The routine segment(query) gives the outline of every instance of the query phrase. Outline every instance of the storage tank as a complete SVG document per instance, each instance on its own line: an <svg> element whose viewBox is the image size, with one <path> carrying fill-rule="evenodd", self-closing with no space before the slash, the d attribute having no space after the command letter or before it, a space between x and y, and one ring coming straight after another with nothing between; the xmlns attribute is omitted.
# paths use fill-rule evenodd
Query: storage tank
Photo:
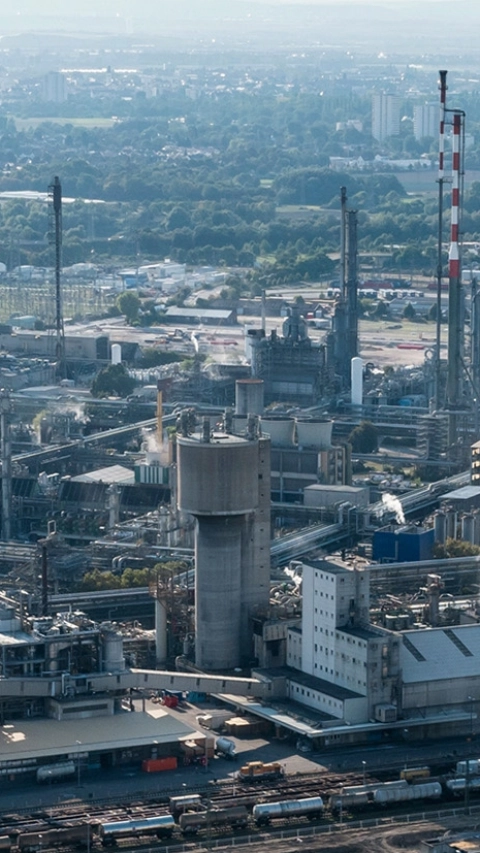
<svg viewBox="0 0 480 853"><path fill-rule="evenodd" d="M480 511L473 511L474 521L474 545L480 545Z"/></svg>
<svg viewBox="0 0 480 853"><path fill-rule="evenodd" d="M120 344L116 343L111 345L111 363L114 365L120 364L122 360L122 349Z"/></svg>
<svg viewBox="0 0 480 853"><path fill-rule="evenodd" d="M244 437L246 433L248 419L246 415L238 415L234 414L232 421L232 430L235 435L242 436Z"/></svg>
<svg viewBox="0 0 480 853"><path fill-rule="evenodd" d="M111 627L102 625L103 664L103 672L116 672L125 670L125 660L123 654L123 636Z"/></svg>
<svg viewBox="0 0 480 853"><path fill-rule="evenodd" d="M354 357L351 361L351 404L354 406L361 406L363 403L363 360L359 357Z"/></svg>
<svg viewBox="0 0 480 853"><path fill-rule="evenodd" d="M447 527L446 520L446 516L445 512L441 511L437 511L434 515L434 522L435 542L441 544L445 544L446 538L446 533Z"/></svg>
<svg viewBox="0 0 480 853"><path fill-rule="evenodd" d="M473 514L468 513L462 516L461 521L461 539L471 544L474 544L474 519Z"/></svg>
<svg viewBox="0 0 480 853"><path fill-rule="evenodd" d="M447 538L452 539L457 539L457 529L458 519L457 512L451 508L449 508L446 515L446 532Z"/></svg>
<svg viewBox="0 0 480 853"><path fill-rule="evenodd" d="M272 446L291 447L295 444L295 420L289 417L266 414L261 419L262 434L270 436Z"/></svg>
<svg viewBox="0 0 480 853"><path fill-rule="evenodd" d="M250 378L236 380L235 389L235 413L239 415L244 415L253 414L262 415L264 408L264 380L255 378Z"/></svg>
<svg viewBox="0 0 480 853"><path fill-rule="evenodd" d="M296 418L296 428L297 440L299 447L305 448L326 449L331 447L331 440L333 421L321 419L310 419Z"/></svg>

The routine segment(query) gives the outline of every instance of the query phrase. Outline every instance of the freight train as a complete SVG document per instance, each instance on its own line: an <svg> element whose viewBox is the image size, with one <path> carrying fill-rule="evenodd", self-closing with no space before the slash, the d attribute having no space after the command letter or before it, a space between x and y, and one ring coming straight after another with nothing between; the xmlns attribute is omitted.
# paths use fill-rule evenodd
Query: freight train
<svg viewBox="0 0 480 853"><path fill-rule="evenodd" d="M279 820L301 819L318 820L328 815L335 817L345 812L367 810L373 813L389 808L417 802L433 802L443 799L451 800L464 796L467 784L472 795L480 793L480 775L467 778L458 776L444 779L440 781L423 778L412 784L403 779L385 783L377 782L361 785L344 787L326 799L319 796L266 803L256 800L251 815L244 805L231 805L224 808L208 807L200 794L193 794L170 798L170 813L94 824L85 823L65 824L55 827L46 825L44 829L37 826L27 831L15 830L0 837L0 853L39 853L43 850L59 847L71 847L91 849L99 840L104 847L113 846L122 840L154 836L160 839L192 835L203 830L241 830L253 825L262 827Z"/></svg>

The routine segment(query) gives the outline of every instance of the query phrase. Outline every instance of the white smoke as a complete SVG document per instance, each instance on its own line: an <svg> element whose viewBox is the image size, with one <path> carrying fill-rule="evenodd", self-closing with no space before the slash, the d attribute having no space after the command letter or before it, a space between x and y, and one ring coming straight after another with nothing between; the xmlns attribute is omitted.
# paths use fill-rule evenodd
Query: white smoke
<svg viewBox="0 0 480 853"><path fill-rule="evenodd" d="M191 337L195 350L196 354L200 353L199 352L199 344L198 339L194 332L192 332Z"/></svg>
<svg viewBox="0 0 480 853"><path fill-rule="evenodd" d="M302 581L302 577L295 572L294 568L288 567L284 568L284 573L293 580L294 583L297 588L301 586Z"/></svg>
<svg viewBox="0 0 480 853"><path fill-rule="evenodd" d="M403 510L402 505L399 499L393 495L389 493L382 493L382 504L384 508L384 512L390 512L395 514L395 518L398 524L405 524L405 516Z"/></svg>
<svg viewBox="0 0 480 853"><path fill-rule="evenodd" d="M160 442L156 431L152 430L142 429L142 447L143 451L148 453L159 454L162 465L168 465L169 450L168 441L164 440Z"/></svg>

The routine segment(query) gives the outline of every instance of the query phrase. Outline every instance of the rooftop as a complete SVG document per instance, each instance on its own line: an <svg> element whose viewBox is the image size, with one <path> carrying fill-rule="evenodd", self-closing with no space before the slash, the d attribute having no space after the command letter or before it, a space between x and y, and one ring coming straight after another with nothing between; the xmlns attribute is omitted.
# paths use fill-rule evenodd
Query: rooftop
<svg viewBox="0 0 480 853"><path fill-rule="evenodd" d="M480 624L474 624L447 628L435 628L415 630L402 632L401 660L404 683L420 683L424 681L440 681L451 678L478 677L478 661L480 657Z"/></svg>
<svg viewBox="0 0 480 853"><path fill-rule="evenodd" d="M74 720L58 721L52 719L19 721L4 724L0 731L0 750L2 762L30 758L43 758L127 747L167 743L191 736L194 730L161 708L150 712L126 712L116 715Z"/></svg>
<svg viewBox="0 0 480 853"><path fill-rule="evenodd" d="M102 468L86 473L71 478L71 482L86 483L101 483L129 485L134 485L134 472L124 466L118 465L113 465Z"/></svg>

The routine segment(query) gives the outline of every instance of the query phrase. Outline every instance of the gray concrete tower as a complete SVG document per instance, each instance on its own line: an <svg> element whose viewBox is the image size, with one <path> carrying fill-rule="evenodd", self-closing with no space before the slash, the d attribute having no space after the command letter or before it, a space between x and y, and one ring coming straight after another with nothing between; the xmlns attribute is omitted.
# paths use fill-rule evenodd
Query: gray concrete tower
<svg viewBox="0 0 480 853"><path fill-rule="evenodd" d="M252 635L250 619L256 608L268 606L270 571L270 439L257 436L256 419L251 419L246 439L226 432L211 433L206 423L201 432L177 437L178 485L178 507L196 517L195 551L196 665L205 670L228 670L251 658Z"/></svg>

